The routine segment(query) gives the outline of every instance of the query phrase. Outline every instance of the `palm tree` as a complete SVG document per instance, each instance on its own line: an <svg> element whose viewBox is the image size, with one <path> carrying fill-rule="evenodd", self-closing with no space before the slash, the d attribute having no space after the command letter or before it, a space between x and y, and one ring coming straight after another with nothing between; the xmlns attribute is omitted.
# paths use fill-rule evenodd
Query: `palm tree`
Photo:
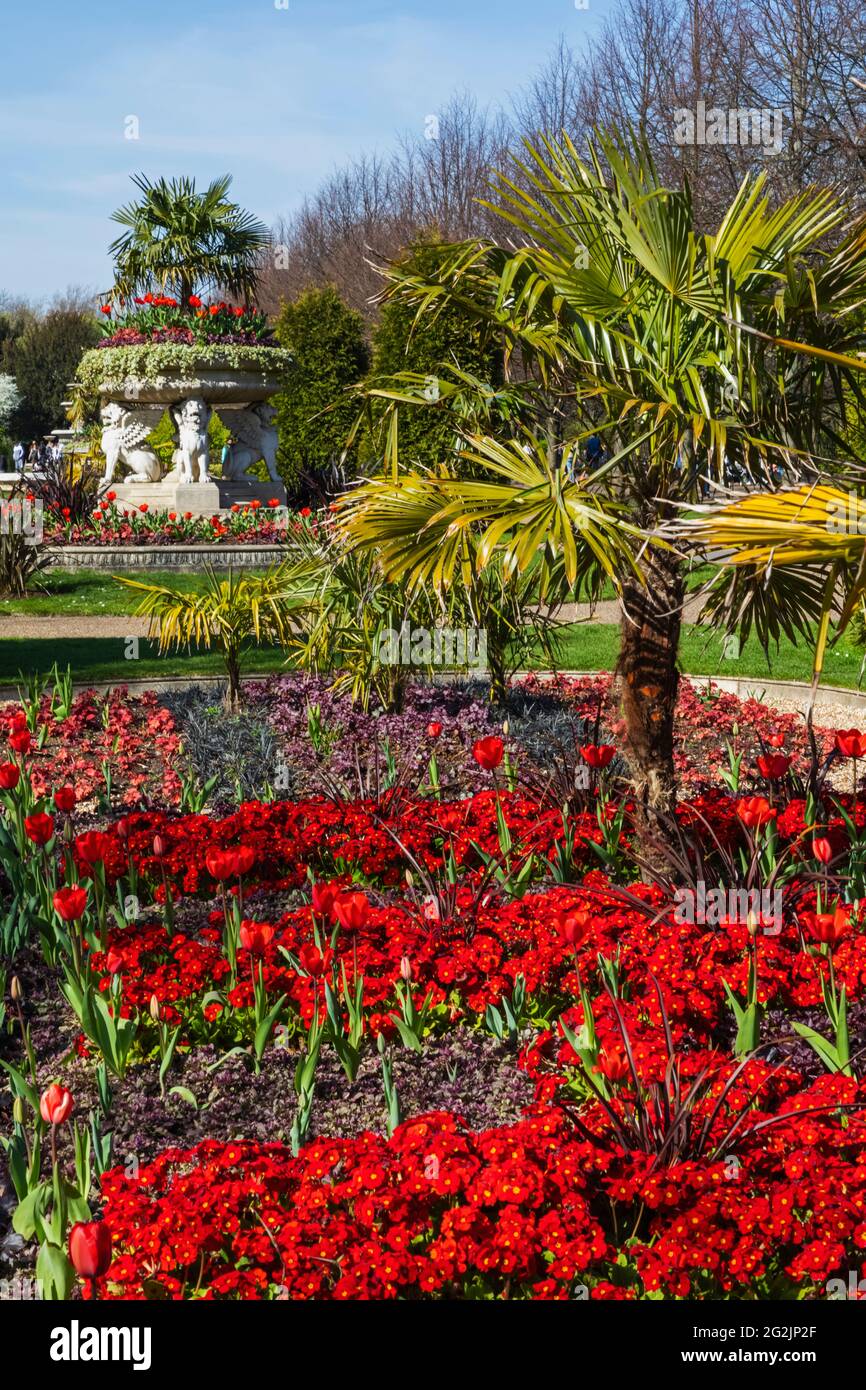
<svg viewBox="0 0 866 1390"><path fill-rule="evenodd" d="M248 301L255 293L259 260L271 237L267 227L227 198L232 179L228 174L212 181L202 193L197 190L194 179L184 178L151 182L144 174L132 176L143 197L117 210L111 217L127 230L111 244L109 251L115 261L114 294L127 298L155 288L172 293L185 306L195 291L221 291Z"/></svg>
<svg viewBox="0 0 866 1390"><path fill-rule="evenodd" d="M136 612L151 619L150 636L158 638L160 651L216 646L221 652L228 679L225 702L228 711L237 712L241 704L241 671L244 657L251 647L264 644L289 645L294 615L308 606L315 594L315 582L304 567L286 560L260 576L236 575L230 566L227 577L221 579L211 566L204 569L205 583L199 592L187 593L118 576L118 581L144 594Z"/></svg>
<svg viewBox="0 0 866 1390"><path fill-rule="evenodd" d="M616 675L640 817L669 813L675 802L673 719L678 683L677 657L687 560L659 534L684 503L699 504L704 490L736 467L752 486L768 486L780 465L796 473L819 453L836 453L851 402L864 404L855 352L864 340L854 312L866 287L866 248L862 223L832 244L846 211L830 192L809 189L772 211L763 195L763 177L745 181L711 236L694 231L689 188L665 189L640 141L600 135L584 162L568 139L531 148L512 176L497 175L495 210L517 230L517 249L484 241L441 248L437 273L422 280L393 267L387 293L405 296L421 316L453 298L502 336L508 360L528 365L525 392L535 395L548 426L533 433L523 426L505 440L462 428L463 446L434 479L400 465L396 426L382 473L341 500L342 525L357 544L378 546L389 577L437 575L441 584L453 580L462 538L470 529L480 536L474 562L524 572L562 562L567 580L591 587L612 574L624 608ZM602 437L608 456L602 466L576 465L591 434Z"/></svg>

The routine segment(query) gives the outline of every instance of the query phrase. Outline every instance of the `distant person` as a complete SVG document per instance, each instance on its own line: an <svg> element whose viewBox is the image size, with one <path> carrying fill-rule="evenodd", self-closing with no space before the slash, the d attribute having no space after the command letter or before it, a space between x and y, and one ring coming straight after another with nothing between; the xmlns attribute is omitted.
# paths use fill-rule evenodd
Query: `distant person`
<svg viewBox="0 0 866 1390"><path fill-rule="evenodd" d="M23 442L19 441L14 445L12 455L14 472L23 472L25 461L25 450Z"/></svg>
<svg viewBox="0 0 866 1390"><path fill-rule="evenodd" d="M32 440L27 457L27 464L29 468L37 468L39 464L39 446L36 440Z"/></svg>
<svg viewBox="0 0 866 1390"><path fill-rule="evenodd" d="M63 447L59 441L55 441L49 451L50 458L53 464L58 465L62 462L63 456Z"/></svg>
<svg viewBox="0 0 866 1390"><path fill-rule="evenodd" d="M232 454L235 441L234 436L229 435L224 444L221 453L221 464L223 477L228 477L232 459Z"/></svg>
<svg viewBox="0 0 866 1390"><path fill-rule="evenodd" d="M585 460L590 469L597 468L606 461L608 456L601 438L598 434L593 434L588 438L585 453Z"/></svg>

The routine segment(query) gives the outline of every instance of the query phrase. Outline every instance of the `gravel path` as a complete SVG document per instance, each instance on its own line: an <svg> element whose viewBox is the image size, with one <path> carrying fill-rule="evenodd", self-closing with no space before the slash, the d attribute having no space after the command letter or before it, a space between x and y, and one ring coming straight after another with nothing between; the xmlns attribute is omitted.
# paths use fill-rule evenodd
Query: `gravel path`
<svg viewBox="0 0 866 1390"><path fill-rule="evenodd" d="M130 636L147 636L149 624L148 620L137 617L121 615L44 615L14 614L0 617L0 638L22 638L26 639L51 638L124 638Z"/></svg>

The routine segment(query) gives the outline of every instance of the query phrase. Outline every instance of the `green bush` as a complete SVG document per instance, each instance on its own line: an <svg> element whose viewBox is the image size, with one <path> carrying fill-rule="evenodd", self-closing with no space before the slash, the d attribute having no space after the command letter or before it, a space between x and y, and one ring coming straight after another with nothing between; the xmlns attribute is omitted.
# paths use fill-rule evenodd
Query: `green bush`
<svg viewBox="0 0 866 1390"><path fill-rule="evenodd" d="M362 317L347 307L332 286L305 291L294 302L283 305L275 329L279 341L291 354L295 364L284 392L275 399L280 443L277 463L287 487L293 490L316 479L326 487L345 449L347 437L358 413L358 405L348 391L363 378L370 364ZM347 455L347 465L351 470L354 454Z"/></svg>

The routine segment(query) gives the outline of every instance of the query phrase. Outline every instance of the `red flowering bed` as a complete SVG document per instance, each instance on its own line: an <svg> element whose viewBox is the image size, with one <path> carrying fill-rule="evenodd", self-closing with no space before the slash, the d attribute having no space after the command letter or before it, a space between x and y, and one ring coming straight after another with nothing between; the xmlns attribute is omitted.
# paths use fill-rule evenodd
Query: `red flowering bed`
<svg viewBox="0 0 866 1390"><path fill-rule="evenodd" d="M46 1074L28 1076L27 1024L16 993L9 996L19 1034L11 1153L49 1152L76 1114L72 1087L98 1084L101 1107L125 1106L144 1075L149 1104L169 1105L174 1069L202 1051L218 1093L222 1063L232 1057L295 1088L291 1142L237 1140L234 1122L201 1143L174 1145L136 1167L105 1161L91 1205L70 1185L69 1260L87 1292L110 1298L819 1298L832 1278L856 1283L866 1267L866 936L860 902L866 859L866 805L856 786L844 796L831 789L827 773L866 757L866 737L849 730L822 740L830 755L817 767L759 706L747 712L759 750L735 795L713 788L683 798L651 883L640 881L627 787L615 784L613 745L585 745L581 755L593 778L570 811L504 784L502 739L490 734L473 747L490 789L452 800L395 790L376 801L302 800L243 804L229 816L177 812L177 732L155 701L101 703L86 696L59 715L50 706L0 713L11 760L0 765L4 866L12 889L30 903L54 994L61 971L66 1042ZM456 1104L402 1116L392 1068L401 1048L421 1059L456 1035L499 1040L498 1066L522 1072L531 1102L513 1123L471 1127ZM361 1124L337 1137L315 1133L316 1077L325 1053L344 1067L350 1099L359 1067L381 1068L390 1136ZM147 739L150 760L129 802L162 786L167 807L103 816L96 829L72 821L82 788L100 791L95 769L109 733L127 757ZM708 916L692 890L707 877L744 897ZM20 1190L21 1232L50 1246L54 1236L38 1227ZM52 1179L73 1184L68 1142ZM37 1181L22 1161L10 1165L18 1188ZM292 1073L268 1071L279 1053L293 1058ZM119 1095L104 1099L108 1074ZM566 691L578 706L588 689Z"/></svg>

